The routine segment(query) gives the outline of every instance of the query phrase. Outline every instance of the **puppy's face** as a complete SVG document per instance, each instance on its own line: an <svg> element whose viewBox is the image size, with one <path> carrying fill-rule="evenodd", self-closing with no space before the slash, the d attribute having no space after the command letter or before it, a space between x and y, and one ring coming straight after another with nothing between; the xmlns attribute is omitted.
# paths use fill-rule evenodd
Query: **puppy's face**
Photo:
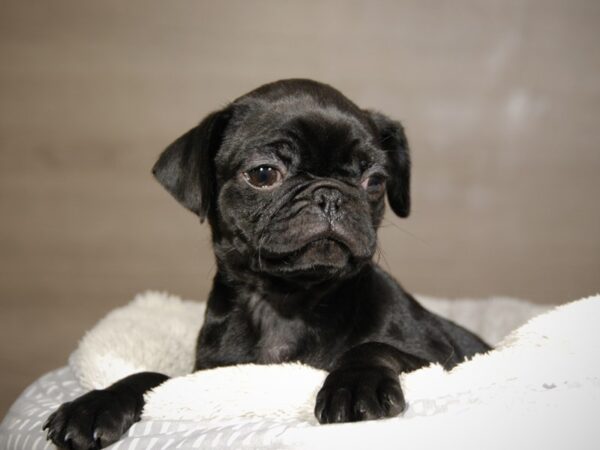
<svg viewBox="0 0 600 450"><path fill-rule="evenodd" d="M401 126L382 115L361 110L332 87L306 80L285 80L264 86L240 98L224 109L210 115L198 126L179 139L163 153L154 168L155 176L178 200L201 217L208 217L212 227L216 255L221 265L301 282L312 282L345 277L354 273L372 257L376 248L376 231L383 214L386 188L391 206L401 217L409 214L409 161L406 140Z"/></svg>

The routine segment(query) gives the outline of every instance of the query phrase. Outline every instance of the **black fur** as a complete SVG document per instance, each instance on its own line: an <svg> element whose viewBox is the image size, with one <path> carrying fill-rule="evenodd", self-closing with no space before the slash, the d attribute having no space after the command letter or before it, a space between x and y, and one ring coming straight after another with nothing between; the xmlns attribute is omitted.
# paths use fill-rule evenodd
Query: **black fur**
<svg viewBox="0 0 600 450"><path fill-rule="evenodd" d="M404 411L405 403L397 375L437 361L448 369L472 355L490 349L481 339L460 327L425 310L398 283L371 260L376 249L376 232L384 212L384 191L395 214L405 218L410 212L410 160L407 140L402 125L379 113L361 109L332 87L309 80L284 80L260 87L209 116L165 150L152 170L156 178L180 203L210 223L217 269L197 347L196 370L243 363L271 364L297 360L330 372L315 401L315 415L321 423L347 422L394 416ZM100 448L114 442L141 415L144 391L165 381L165 375L147 373L132 375L103 391L94 391L60 407L47 421L48 437L59 446L76 449ZM259 189L248 182L248 174L261 165L281 175L273 186Z"/></svg>

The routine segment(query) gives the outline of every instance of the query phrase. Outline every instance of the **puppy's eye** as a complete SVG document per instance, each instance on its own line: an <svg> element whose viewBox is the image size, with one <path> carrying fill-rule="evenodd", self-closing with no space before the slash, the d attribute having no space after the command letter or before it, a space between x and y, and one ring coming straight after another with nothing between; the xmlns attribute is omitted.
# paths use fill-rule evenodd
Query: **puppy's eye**
<svg viewBox="0 0 600 450"><path fill-rule="evenodd" d="M273 186L281 181L282 175L280 171L273 167L264 165L251 169L244 173L244 176L247 182L253 186L259 188L268 188Z"/></svg>
<svg viewBox="0 0 600 450"><path fill-rule="evenodd" d="M385 186L385 177L383 176L374 174L363 180L361 184L363 188L367 191L368 194L374 195L378 195L384 192Z"/></svg>

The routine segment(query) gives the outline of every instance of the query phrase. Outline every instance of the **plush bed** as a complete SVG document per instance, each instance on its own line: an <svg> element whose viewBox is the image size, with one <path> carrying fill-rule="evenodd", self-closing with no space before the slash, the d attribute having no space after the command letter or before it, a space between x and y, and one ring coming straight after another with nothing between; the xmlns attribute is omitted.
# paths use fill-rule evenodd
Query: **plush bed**
<svg viewBox="0 0 600 450"><path fill-rule="evenodd" d="M600 331L596 326L600 311L600 296L587 298L552 309L508 298L481 300L447 300L418 297L430 309L471 329L496 346L495 350L467 361L448 373L434 365L401 377L409 409L401 417L379 421L319 426L312 414L315 396L325 376L324 372L299 364L266 366L242 365L188 374L193 364L195 337L202 321L204 304L182 300L165 294L149 292L137 297L128 305L113 311L84 336L65 367L46 374L26 389L16 401L0 425L0 449L52 449L41 430L45 418L59 405L93 388L101 388L133 372L144 370L160 371L174 377L148 394L142 420L134 425L124 437L110 448L119 450L178 448L347 448L510 448L598 448L600 429L596 424L596 406L600 401Z"/></svg>

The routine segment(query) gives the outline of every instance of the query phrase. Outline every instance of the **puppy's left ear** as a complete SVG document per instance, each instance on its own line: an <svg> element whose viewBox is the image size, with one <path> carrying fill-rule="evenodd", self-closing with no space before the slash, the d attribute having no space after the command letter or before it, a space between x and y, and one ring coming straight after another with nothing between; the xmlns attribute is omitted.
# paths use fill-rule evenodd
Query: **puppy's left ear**
<svg viewBox="0 0 600 450"><path fill-rule="evenodd" d="M152 172L155 177L177 201L200 217L201 221L205 220L211 209L214 198L216 181L213 160L221 143L224 132L231 115L230 110L226 109L211 113L197 126L186 133L165 149L153 167Z"/></svg>
<svg viewBox="0 0 600 450"><path fill-rule="evenodd" d="M380 146L387 152L388 176L386 186L389 204L394 212L400 217L407 217L410 212L410 186L411 166L408 142L403 127L400 122L391 119L383 114L373 111L366 111L368 115L372 120L379 135Z"/></svg>

